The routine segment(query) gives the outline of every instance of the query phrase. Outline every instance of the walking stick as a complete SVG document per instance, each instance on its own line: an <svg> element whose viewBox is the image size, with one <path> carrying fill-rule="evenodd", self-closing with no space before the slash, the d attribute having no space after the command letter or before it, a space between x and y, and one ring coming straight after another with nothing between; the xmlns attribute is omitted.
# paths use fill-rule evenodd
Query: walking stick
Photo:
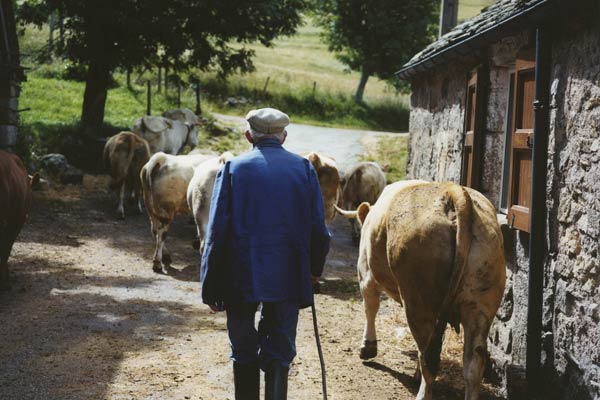
<svg viewBox="0 0 600 400"><path fill-rule="evenodd" d="M311 307L313 324L318 352L321 368L322 381L323 397L324 400L328 400L327 399L326 372L324 358L321 346L319 333L318 328L316 312L314 301Z"/></svg>

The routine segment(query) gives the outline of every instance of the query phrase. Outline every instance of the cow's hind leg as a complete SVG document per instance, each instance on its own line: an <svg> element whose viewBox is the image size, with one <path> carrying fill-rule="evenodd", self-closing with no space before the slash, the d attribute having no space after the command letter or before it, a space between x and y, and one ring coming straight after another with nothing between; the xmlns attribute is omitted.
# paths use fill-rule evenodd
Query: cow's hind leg
<svg viewBox="0 0 600 400"><path fill-rule="evenodd" d="M0 233L0 290L9 290L10 286L8 266L8 261L14 240L11 235L1 232Z"/></svg>
<svg viewBox="0 0 600 400"><path fill-rule="evenodd" d="M124 181L120 184L119 199L117 209L117 214L118 218L123 219L125 218L124 207L124 202L125 192L126 186Z"/></svg>
<svg viewBox="0 0 600 400"><path fill-rule="evenodd" d="M420 374L415 375L420 375L421 381L419 392L417 396L417 400L428 400L432 398L433 384L439 371L440 357L446 324L441 322L436 328L432 335L429 343L424 351L419 350L419 358Z"/></svg>
<svg viewBox="0 0 600 400"><path fill-rule="evenodd" d="M366 320L365 328L363 336L363 342L360 351L360 359L369 359L375 357L377 354L377 342L375 322L380 305L381 290L375 281L368 275L360 284Z"/></svg>
<svg viewBox="0 0 600 400"><path fill-rule="evenodd" d="M152 218L152 232L155 238L156 245L155 246L155 252L153 258L153 270L156 272L161 272L166 273L165 264L170 264L171 259L165 246L165 242L170 224L170 221L166 221L158 218Z"/></svg>
<svg viewBox="0 0 600 400"><path fill-rule="evenodd" d="M479 399L479 392L484 370L485 362L487 355L487 337L489 332L490 322L483 313L473 312L469 316L463 317L464 337L463 372L465 383L465 400L475 400Z"/></svg>

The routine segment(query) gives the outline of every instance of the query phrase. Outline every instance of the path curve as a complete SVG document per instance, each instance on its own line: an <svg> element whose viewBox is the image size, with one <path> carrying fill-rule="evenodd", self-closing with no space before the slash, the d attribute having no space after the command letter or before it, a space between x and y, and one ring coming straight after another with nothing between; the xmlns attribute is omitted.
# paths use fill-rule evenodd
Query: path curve
<svg viewBox="0 0 600 400"><path fill-rule="evenodd" d="M409 135L405 133L382 132L366 130L344 129L323 127L292 123L287 127L288 135L284 146L289 150L298 154L305 154L314 151L334 158L342 169L346 169L354 163L360 160L365 151L365 145L369 142L383 136L395 136L399 137ZM233 125L244 130L246 126L246 120L241 117L219 114L212 114L218 119L227 124Z"/></svg>

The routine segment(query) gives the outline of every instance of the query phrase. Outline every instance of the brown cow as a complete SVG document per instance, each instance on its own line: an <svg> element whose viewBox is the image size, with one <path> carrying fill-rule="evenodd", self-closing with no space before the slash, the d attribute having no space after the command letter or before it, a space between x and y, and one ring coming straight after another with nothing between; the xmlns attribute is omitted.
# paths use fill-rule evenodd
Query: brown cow
<svg viewBox="0 0 600 400"><path fill-rule="evenodd" d="M8 260L15 240L26 220L32 201L32 196L31 187L38 182L39 178L37 174L32 177L28 176L26 169L22 162L16 155L0 150L0 289L5 290L9 288Z"/></svg>
<svg viewBox="0 0 600 400"><path fill-rule="evenodd" d="M142 210L142 200L141 191L140 172L142 168L150 158L150 149L146 140L136 134L129 132L121 132L116 135L112 136L107 142L104 149L103 156L105 166L110 169L110 173L112 178L112 185L116 186L119 190L119 200L117 210L118 216L123 219L125 216L123 203L126 193L131 195L134 199L141 214Z"/></svg>
<svg viewBox="0 0 600 400"><path fill-rule="evenodd" d="M311 151L306 157L311 163L317 174L322 195L325 215L325 223L329 225L335 216L336 211L335 206L338 202L340 177L336 162L332 159Z"/></svg>
<svg viewBox="0 0 600 400"><path fill-rule="evenodd" d="M487 337L492 321L501 302L505 284L505 265L502 236L493 205L478 191L451 183L432 183L421 181L402 181L388 186L373 207L363 202L354 214L363 223L358 264L358 272L366 317L366 324L360 356L365 360L377 355L375 321L382 291L398 302L404 302L408 324L418 347L421 376L421 385L417 396L417 400L430 400L432 396L432 385L438 370L443 336L448 323L458 331L461 323L464 331L463 371L466 384L465 399L474 400L478 398L487 350Z"/></svg>

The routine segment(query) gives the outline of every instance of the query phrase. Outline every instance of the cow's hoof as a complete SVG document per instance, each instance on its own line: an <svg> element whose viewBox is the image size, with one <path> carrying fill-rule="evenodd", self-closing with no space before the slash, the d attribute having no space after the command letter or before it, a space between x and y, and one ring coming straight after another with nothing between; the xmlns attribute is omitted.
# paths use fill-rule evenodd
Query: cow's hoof
<svg viewBox="0 0 600 400"><path fill-rule="evenodd" d="M153 263L153 271L157 273L162 273L163 271L163 267L160 261L154 260Z"/></svg>
<svg viewBox="0 0 600 400"><path fill-rule="evenodd" d="M117 219L120 220L124 220L125 218L125 217L124 213L118 213L117 215Z"/></svg>
<svg viewBox="0 0 600 400"><path fill-rule="evenodd" d="M377 340L371 340L373 341L365 340L362 345L360 349L360 353L359 355L361 359L365 360L373 358L377 356Z"/></svg>
<svg viewBox="0 0 600 400"><path fill-rule="evenodd" d="M196 239L192 241L192 246L194 250L199 250L200 248L200 240L198 239Z"/></svg>

